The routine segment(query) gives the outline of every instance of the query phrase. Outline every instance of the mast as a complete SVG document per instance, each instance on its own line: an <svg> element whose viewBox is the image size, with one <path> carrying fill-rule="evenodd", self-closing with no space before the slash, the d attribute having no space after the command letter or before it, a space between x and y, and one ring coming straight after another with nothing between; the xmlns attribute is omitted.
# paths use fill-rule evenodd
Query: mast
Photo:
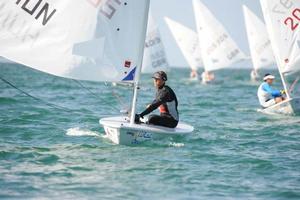
<svg viewBox="0 0 300 200"><path fill-rule="evenodd" d="M278 67L280 76L281 78L284 89L286 91L286 95L289 100L291 98L289 92L289 90L288 90L286 82L283 74L281 70L281 67Z"/></svg>
<svg viewBox="0 0 300 200"><path fill-rule="evenodd" d="M131 111L130 124L133 125L135 120L136 107L137 99L139 84L140 76L142 68L144 51L145 42L147 30L148 18L149 8L150 4L150 0L147 0L144 15L145 15L144 17L145 21L143 29L143 36L145 36L141 38L139 49L139 58L136 69L134 81L134 90L132 102Z"/></svg>

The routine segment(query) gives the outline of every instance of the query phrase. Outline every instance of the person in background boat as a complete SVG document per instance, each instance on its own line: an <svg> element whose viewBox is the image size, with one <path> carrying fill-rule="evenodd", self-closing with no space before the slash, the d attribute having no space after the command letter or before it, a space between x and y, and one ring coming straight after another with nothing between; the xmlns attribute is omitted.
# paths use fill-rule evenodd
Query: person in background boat
<svg viewBox="0 0 300 200"><path fill-rule="evenodd" d="M190 74L190 78L195 79L199 78L198 77L198 71L196 69L192 69Z"/></svg>
<svg viewBox="0 0 300 200"><path fill-rule="evenodd" d="M167 74L163 71L159 71L153 74L154 85L157 89L156 96L155 100L149 105L147 107L142 113L138 114L136 114L135 119L135 123L140 123L140 118L143 118L144 116L149 114L158 108L159 108L160 114L161 115L151 114L148 118L148 124L156 125L161 126L172 128L174 128L177 126L179 119L179 114L177 109L178 103L177 98L174 92L170 87L166 85L167 78Z"/></svg>
<svg viewBox="0 0 300 200"><path fill-rule="evenodd" d="M284 90L278 91L280 90L276 90L271 87L275 78L276 77L270 74L266 74L263 79L264 81L259 87L257 93L258 98L261 106L264 108L266 108L281 102L286 99L282 96L286 93L285 92Z"/></svg>
<svg viewBox="0 0 300 200"><path fill-rule="evenodd" d="M250 74L251 80L253 81L257 81L261 78L260 77L258 73L255 69L253 69Z"/></svg>
<svg viewBox="0 0 300 200"><path fill-rule="evenodd" d="M204 71L201 76L202 80L202 83L208 83L214 80L215 78L214 73L213 72L205 71Z"/></svg>

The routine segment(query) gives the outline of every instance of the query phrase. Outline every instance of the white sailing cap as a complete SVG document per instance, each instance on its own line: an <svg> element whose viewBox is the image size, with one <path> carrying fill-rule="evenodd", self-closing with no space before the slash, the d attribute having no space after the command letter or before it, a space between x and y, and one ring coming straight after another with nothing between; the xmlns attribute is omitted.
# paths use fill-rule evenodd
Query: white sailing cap
<svg viewBox="0 0 300 200"><path fill-rule="evenodd" d="M262 79L265 81L269 79L275 79L275 76L269 74Z"/></svg>

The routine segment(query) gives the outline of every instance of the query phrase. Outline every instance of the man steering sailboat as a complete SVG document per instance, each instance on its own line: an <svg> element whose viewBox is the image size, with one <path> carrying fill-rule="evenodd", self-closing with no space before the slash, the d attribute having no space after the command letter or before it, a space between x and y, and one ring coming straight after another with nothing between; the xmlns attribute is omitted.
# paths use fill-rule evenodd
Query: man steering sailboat
<svg viewBox="0 0 300 200"><path fill-rule="evenodd" d="M264 81L259 87L257 93L257 94L260 104L263 108L267 108L281 102L285 100L284 96L285 92L284 90L278 90L274 89L271 87L275 78L276 77L270 74L266 74L263 79Z"/></svg>

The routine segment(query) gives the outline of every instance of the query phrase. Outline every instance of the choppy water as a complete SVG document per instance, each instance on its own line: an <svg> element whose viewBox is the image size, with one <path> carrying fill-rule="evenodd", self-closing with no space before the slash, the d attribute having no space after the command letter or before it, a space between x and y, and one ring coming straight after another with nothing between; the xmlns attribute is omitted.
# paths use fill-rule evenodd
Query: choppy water
<svg viewBox="0 0 300 200"><path fill-rule="evenodd" d="M0 69L0 75L19 88L40 99L36 100L25 95L3 82L0 83L0 199L9 199L273 199L300 199L300 117L290 117L267 116L257 112L256 88L258 84L254 84L249 81L249 70L225 70L217 74L221 83L213 85L202 85L187 79L189 74L188 70L172 70L169 75L169 84L177 93L180 104L180 119L195 126L195 132L189 136L164 140L131 147L111 144L103 135L104 131L98 124L99 117L118 114L118 109L125 109L133 92L124 87L113 87L104 83L84 82L77 82L47 75L15 65L1 65ZM154 92L150 76L144 75L142 79L142 88L140 92L139 111L152 99ZM52 107L56 105L69 109L65 110Z"/></svg>

